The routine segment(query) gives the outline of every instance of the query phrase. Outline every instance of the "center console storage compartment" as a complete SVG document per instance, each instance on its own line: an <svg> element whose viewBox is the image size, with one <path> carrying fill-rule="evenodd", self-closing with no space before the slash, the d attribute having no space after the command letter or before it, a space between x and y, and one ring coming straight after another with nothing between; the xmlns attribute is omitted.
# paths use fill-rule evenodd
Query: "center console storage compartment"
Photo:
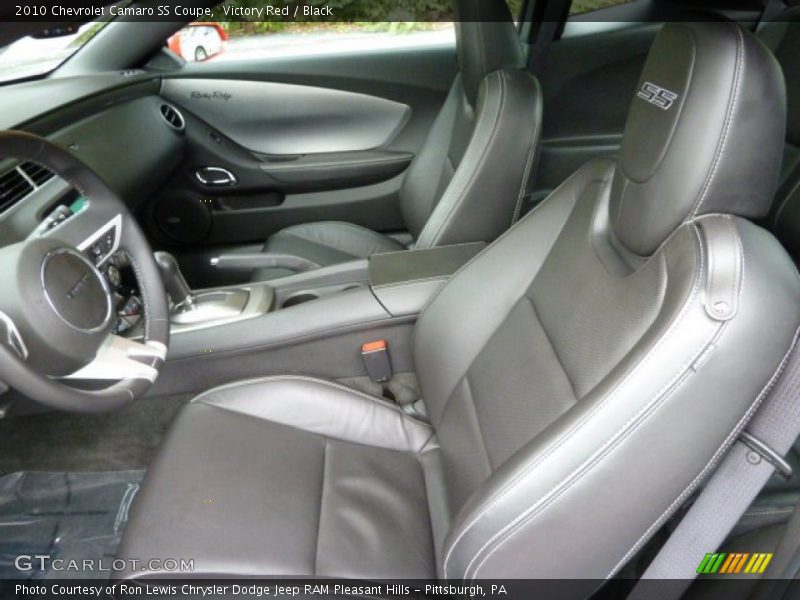
<svg viewBox="0 0 800 600"><path fill-rule="evenodd" d="M446 279L487 246L484 242L473 242L439 247L375 254L369 258L369 275L372 286L377 287L398 283L405 283L429 278Z"/></svg>
<svg viewBox="0 0 800 600"><path fill-rule="evenodd" d="M482 242L476 242L425 249L395 252L373 255L369 260L369 272L372 292L391 316L404 316L418 314L427 303L453 274L482 250L487 245Z"/></svg>

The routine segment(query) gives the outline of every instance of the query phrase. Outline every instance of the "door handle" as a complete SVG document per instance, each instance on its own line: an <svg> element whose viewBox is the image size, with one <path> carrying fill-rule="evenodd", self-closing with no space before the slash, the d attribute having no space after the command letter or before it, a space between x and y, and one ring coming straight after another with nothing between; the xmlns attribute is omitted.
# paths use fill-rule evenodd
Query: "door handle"
<svg viewBox="0 0 800 600"><path fill-rule="evenodd" d="M212 167L208 166L197 169L195 175L198 181L205 186L220 187L231 187L236 185L238 181L235 175L228 170L220 167Z"/></svg>

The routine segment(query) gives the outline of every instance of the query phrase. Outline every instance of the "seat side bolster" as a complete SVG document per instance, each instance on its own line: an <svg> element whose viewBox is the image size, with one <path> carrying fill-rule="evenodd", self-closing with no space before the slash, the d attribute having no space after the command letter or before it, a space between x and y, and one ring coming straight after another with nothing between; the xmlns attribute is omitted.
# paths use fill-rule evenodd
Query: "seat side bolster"
<svg viewBox="0 0 800 600"><path fill-rule="evenodd" d="M697 272L703 274L686 296L689 271L686 260L669 268L670 290L685 290L664 305L669 308L643 342L610 377L553 427L495 473L485 493L471 499L458 518L445 549L444 566L447 577L479 578L517 576L567 578L577 573L597 580L612 576L679 506L742 427L790 346L800 318L800 286L793 265L767 233L740 219L735 220L742 239L741 288L737 312L727 320L710 318L705 303L709 248L694 223L682 228L665 248L687 247L686 229L694 229L698 235ZM713 249L714 253L740 251L729 247ZM603 546L603 552L585 552L585 548Z"/></svg>
<svg viewBox="0 0 800 600"><path fill-rule="evenodd" d="M434 296L423 311L414 334L415 363L431 420L436 427L448 400L472 363L513 307L529 288L577 203L591 185L604 185L615 165L611 159L601 158L588 163L564 182L539 205L492 244L459 269ZM444 344L449 352L440 352ZM515 259L524 255L525 261Z"/></svg>
<svg viewBox="0 0 800 600"><path fill-rule="evenodd" d="M398 407L383 399L366 395L341 385L321 379L298 376L276 376L241 382L212 389L192 401L293 427L328 438L354 443L407 452L420 452L434 434L428 425L409 416Z"/></svg>
<svg viewBox="0 0 800 600"><path fill-rule="evenodd" d="M474 131L465 154L445 192L434 209L418 238L416 247L420 248L474 241L491 241L507 229L518 215L528 187L527 182L538 157L541 123L542 100L539 82L529 73L517 70L503 70L489 74L482 83Z"/></svg>
<svg viewBox="0 0 800 600"><path fill-rule="evenodd" d="M395 240L366 228L350 223L334 221L321 221L292 226L277 232L270 237L264 245L263 252L268 253L296 256L314 263L318 266L325 266L367 257L376 253L391 251L400 251L406 249L402 244Z"/></svg>

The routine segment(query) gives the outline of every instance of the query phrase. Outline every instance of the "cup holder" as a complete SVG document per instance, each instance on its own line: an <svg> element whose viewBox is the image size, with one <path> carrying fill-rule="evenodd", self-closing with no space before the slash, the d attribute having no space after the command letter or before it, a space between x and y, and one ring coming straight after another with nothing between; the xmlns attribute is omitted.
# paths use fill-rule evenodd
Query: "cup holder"
<svg viewBox="0 0 800 600"><path fill-rule="evenodd" d="M312 293L305 292L290 297L285 300L282 305L283 308L286 308L302 304L319 298L319 296Z"/></svg>

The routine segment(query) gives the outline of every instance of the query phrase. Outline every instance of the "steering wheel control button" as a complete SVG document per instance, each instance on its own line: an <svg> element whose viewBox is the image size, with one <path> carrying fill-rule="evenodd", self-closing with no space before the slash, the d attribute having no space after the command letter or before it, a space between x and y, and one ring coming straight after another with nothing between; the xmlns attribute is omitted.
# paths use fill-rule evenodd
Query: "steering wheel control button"
<svg viewBox="0 0 800 600"><path fill-rule="evenodd" d="M112 230L104 235L90 246L89 252L95 261L95 264L99 264L113 252L115 245L115 232Z"/></svg>
<svg viewBox="0 0 800 600"><path fill-rule="evenodd" d="M83 254L71 249L57 249L48 253L43 260L41 270L41 280L46 299L55 313L72 328L85 332L96 332L105 328L109 323L112 316L112 307L111 294L105 278Z"/></svg>
<svg viewBox="0 0 800 600"><path fill-rule="evenodd" d="M122 285L122 276L118 267L110 263L105 272L107 280L112 288L116 290Z"/></svg>
<svg viewBox="0 0 800 600"><path fill-rule="evenodd" d="M121 215L117 215L116 217L107 223L87 239L78 245L78 249L90 256L95 265L99 266L116 253L119 245L119 240L121 233L122 220Z"/></svg>

